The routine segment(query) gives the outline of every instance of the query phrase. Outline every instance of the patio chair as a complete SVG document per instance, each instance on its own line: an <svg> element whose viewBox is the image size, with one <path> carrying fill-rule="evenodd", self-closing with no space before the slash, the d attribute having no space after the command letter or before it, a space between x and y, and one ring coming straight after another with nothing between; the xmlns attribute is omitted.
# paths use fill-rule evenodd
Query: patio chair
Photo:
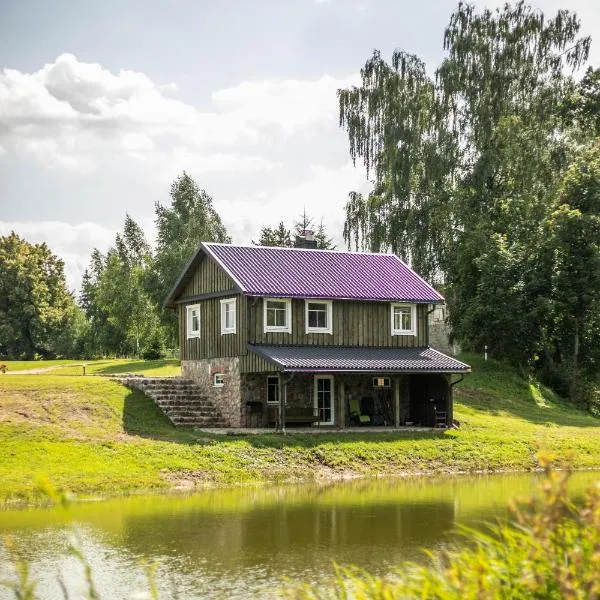
<svg viewBox="0 0 600 600"><path fill-rule="evenodd" d="M436 409L434 413L435 422L434 425L435 428L445 428L448 426L447 421L448 415L447 411L443 410L438 410Z"/></svg>
<svg viewBox="0 0 600 600"><path fill-rule="evenodd" d="M358 426L371 424L371 418L368 414L364 414L361 409L360 404L358 398L350 398L348 402L350 421L350 425L358 425Z"/></svg>

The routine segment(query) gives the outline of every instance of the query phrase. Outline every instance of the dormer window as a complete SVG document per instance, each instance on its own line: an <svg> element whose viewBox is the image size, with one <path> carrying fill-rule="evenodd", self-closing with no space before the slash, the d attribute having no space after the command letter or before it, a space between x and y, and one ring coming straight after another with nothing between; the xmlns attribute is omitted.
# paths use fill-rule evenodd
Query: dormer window
<svg viewBox="0 0 600 600"><path fill-rule="evenodd" d="M306 333L332 333L332 301L312 300L305 300L305 315Z"/></svg>
<svg viewBox="0 0 600 600"><path fill-rule="evenodd" d="M266 298L263 300L264 312L263 316L264 322L264 332L282 332L291 333L291 300L288 298Z"/></svg>
<svg viewBox="0 0 600 600"><path fill-rule="evenodd" d="M190 305L186 307L186 316L187 334L187 338L198 338L200 335L200 305L196 304L197 305Z"/></svg>
<svg viewBox="0 0 600 600"><path fill-rule="evenodd" d="M412 304L391 304L391 333L393 336L398 335L416 335L416 305Z"/></svg>

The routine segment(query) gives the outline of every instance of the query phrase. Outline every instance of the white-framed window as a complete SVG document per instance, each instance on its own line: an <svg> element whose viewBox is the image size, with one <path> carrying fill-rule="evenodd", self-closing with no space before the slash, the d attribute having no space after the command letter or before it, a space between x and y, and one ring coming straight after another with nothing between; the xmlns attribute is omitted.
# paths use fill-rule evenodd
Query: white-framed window
<svg viewBox="0 0 600 600"><path fill-rule="evenodd" d="M222 373L215 373L213 377L213 387L223 387L224 385L224 374Z"/></svg>
<svg viewBox="0 0 600 600"><path fill-rule="evenodd" d="M307 300L305 302L305 326L306 333L332 333L332 302L321 300Z"/></svg>
<svg viewBox="0 0 600 600"><path fill-rule="evenodd" d="M317 410L320 424L325 425L333 425L335 421L334 406L334 379L332 375L315 375L314 384L314 408Z"/></svg>
<svg viewBox="0 0 600 600"><path fill-rule="evenodd" d="M416 335L416 327L417 323L416 312L416 305L412 304L391 304L391 335Z"/></svg>
<svg viewBox="0 0 600 600"><path fill-rule="evenodd" d="M236 298L231 298L229 299L224 299L220 301L221 315L221 335L236 333Z"/></svg>
<svg viewBox="0 0 600 600"><path fill-rule="evenodd" d="M291 316L291 299L287 298L263 298L264 313L263 317L264 321L264 332L285 332L292 333Z"/></svg>
<svg viewBox="0 0 600 600"><path fill-rule="evenodd" d="M190 305L186 307L186 320L187 338L196 338L200 337L200 304Z"/></svg>
<svg viewBox="0 0 600 600"><path fill-rule="evenodd" d="M279 375L268 375L267 378L267 404L279 404Z"/></svg>

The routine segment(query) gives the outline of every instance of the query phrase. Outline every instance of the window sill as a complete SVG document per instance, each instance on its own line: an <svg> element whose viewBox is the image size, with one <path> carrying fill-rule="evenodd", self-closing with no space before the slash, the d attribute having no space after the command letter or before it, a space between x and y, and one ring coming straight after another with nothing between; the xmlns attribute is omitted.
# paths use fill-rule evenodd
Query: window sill
<svg viewBox="0 0 600 600"><path fill-rule="evenodd" d="M190 333L187 335L187 339L196 339L200 337L200 333L198 332L196 333Z"/></svg>
<svg viewBox="0 0 600 600"><path fill-rule="evenodd" d="M332 335L332 331L331 329L327 329L309 328L311 329L306 329L305 333L308 334L313 334L317 333L324 334L328 334Z"/></svg>
<svg viewBox="0 0 600 600"><path fill-rule="evenodd" d="M234 334L236 333L236 330L234 329L230 329L232 330L223 330L221 331L221 335L225 335Z"/></svg>
<svg viewBox="0 0 600 600"><path fill-rule="evenodd" d="M289 328L268 327L264 329L264 333L290 333L291 335L291 329Z"/></svg>
<svg viewBox="0 0 600 600"><path fill-rule="evenodd" d="M395 330L390 334L393 336L415 336L418 334L414 331L407 331Z"/></svg>

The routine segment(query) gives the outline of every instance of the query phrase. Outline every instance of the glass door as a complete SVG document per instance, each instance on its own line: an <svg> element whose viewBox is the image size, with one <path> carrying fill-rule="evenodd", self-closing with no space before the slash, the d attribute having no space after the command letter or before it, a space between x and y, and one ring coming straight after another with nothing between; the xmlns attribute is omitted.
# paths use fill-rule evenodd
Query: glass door
<svg viewBox="0 0 600 600"><path fill-rule="evenodd" d="M315 378L315 407L318 411L319 421L321 425L334 425L334 383L333 376L329 375L317 375Z"/></svg>

